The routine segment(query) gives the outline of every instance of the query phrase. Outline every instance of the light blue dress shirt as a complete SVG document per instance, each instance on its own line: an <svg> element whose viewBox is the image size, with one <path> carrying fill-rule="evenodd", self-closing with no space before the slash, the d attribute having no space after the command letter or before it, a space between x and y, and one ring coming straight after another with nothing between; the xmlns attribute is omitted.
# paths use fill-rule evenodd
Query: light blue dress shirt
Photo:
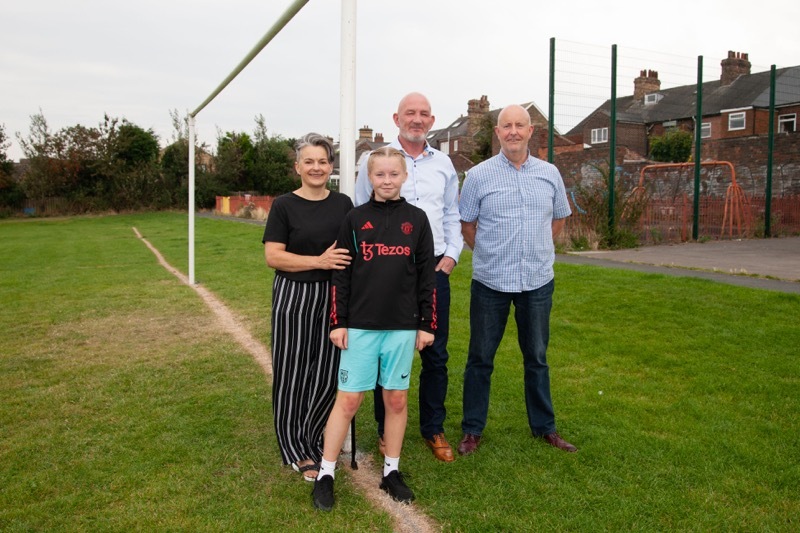
<svg viewBox="0 0 800 533"><path fill-rule="evenodd" d="M562 177L555 166L531 156L517 169L502 152L469 170L461 192L460 207L461 219L467 222L478 222L473 257L473 279L496 291L512 293L534 290L545 285L554 278L553 267L555 252L552 236L552 220L568 217L571 213Z"/></svg>
<svg viewBox="0 0 800 533"><path fill-rule="evenodd" d="M458 177L449 157L426 143L425 150L415 159L405 152L396 138L389 146L397 149L405 155L408 173L408 177L401 189L401 194L409 203L418 207L426 212L432 231L436 256L445 255L458 262L463 247L458 200ZM356 182L354 204L358 206L367 202L373 190L367 175L367 165L368 157L364 157L360 165Z"/></svg>

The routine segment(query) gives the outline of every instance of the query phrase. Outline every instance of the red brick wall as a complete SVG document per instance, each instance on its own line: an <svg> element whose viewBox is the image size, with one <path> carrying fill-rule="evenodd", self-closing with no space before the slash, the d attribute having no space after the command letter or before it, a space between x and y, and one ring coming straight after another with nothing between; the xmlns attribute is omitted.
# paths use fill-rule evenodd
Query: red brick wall
<svg viewBox="0 0 800 533"><path fill-rule="evenodd" d="M729 161L734 165L737 181L748 196L764 196L766 183L768 139L767 135L750 136L719 140L704 140L701 149L702 161L714 160ZM773 197L796 195L800 195L800 133L776 134L773 156ZM609 155L608 144L603 144L584 150L572 152L558 152L555 157L555 163L561 172L567 187L573 187L575 183L585 179L597 179L598 174L594 167L599 166L606 168ZM617 176L624 176L626 180L638 179L641 168L652 162L624 162L626 152L623 147L617 146ZM714 172L702 180L701 187L702 193L715 195L722 194L729 183L726 176L723 183L718 181L718 173ZM690 187L686 192L690 194L693 192Z"/></svg>
<svg viewBox="0 0 800 533"><path fill-rule="evenodd" d="M270 196L229 196L230 208L230 214L235 215L242 208L252 203L256 207L261 207L267 212L270 210L274 197ZM222 197L217 195L215 210L220 213L222 212Z"/></svg>
<svg viewBox="0 0 800 533"><path fill-rule="evenodd" d="M767 170L768 135L759 135L723 140L703 142L701 153L704 160L709 159L730 161L735 165L737 181L748 195L763 196L765 191ZM790 134L776 134L774 138L773 165L773 197L800 194L800 132Z"/></svg>

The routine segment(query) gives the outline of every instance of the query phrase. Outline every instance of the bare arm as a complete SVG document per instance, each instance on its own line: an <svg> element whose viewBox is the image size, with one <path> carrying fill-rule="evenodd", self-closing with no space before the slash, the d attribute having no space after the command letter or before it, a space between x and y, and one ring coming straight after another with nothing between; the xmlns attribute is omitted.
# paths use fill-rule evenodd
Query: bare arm
<svg viewBox="0 0 800 533"><path fill-rule="evenodd" d="M565 226L566 218L562 218L560 219L554 219L551 224L552 232L552 238L555 239L557 235L559 235Z"/></svg>
<svg viewBox="0 0 800 533"><path fill-rule="evenodd" d="M476 232L477 224L476 222L468 222L461 220L461 229L464 240L470 249L474 249Z"/></svg>
<svg viewBox="0 0 800 533"><path fill-rule="evenodd" d="M265 245L265 259L268 266L286 272L300 272L319 269L328 270L341 270L350 264L351 259L346 248L336 248L336 241L319 256L308 256L295 254L287 251L285 243L271 242L267 241Z"/></svg>

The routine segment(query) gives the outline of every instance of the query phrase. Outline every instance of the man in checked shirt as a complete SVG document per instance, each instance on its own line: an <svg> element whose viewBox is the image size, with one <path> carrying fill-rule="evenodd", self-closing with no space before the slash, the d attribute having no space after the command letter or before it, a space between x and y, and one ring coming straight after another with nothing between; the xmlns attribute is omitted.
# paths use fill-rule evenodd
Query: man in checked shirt
<svg viewBox="0 0 800 533"><path fill-rule="evenodd" d="M458 447L459 455L469 455L478 448L487 418L491 377L496 351L503 337L512 301L515 308L519 345L523 354L525 399L529 425L533 435L550 445L568 452L576 452L577 448L557 434L550 389L549 369L546 358L554 281L553 265L555 254L553 239L564 227L566 217L571 214L562 178L556 167L530 155L528 143L533 131L528 112L522 106L510 105L500 112L495 130L501 145L500 153L471 169L463 185L459 206L464 241L474 250L470 313L470 340L464 378L462 430L464 435Z"/></svg>

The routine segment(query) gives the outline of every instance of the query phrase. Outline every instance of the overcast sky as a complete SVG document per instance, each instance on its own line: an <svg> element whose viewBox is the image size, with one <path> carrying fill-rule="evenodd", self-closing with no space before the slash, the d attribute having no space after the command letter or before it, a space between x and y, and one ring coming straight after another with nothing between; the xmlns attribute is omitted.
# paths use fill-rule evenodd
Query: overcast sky
<svg viewBox="0 0 800 533"><path fill-rule="evenodd" d="M417 90L429 95L437 121L434 128L446 126L467 110L467 100L487 95L493 109L512 103L534 102L546 113L548 106L549 38L556 38L557 80L587 74L576 84L556 85L556 125L571 125L607 97L611 44L618 45L619 97L633 93L630 79L642 69L658 69L663 88L694 82L698 55L703 55L705 81L719 78L719 63L730 50L748 53L754 72L800 64L800 1L703 0L656 2L620 0L605 2L579 0L544 2L529 0L359 0L357 16L356 128L367 125L390 141L397 133L391 117L401 96ZM14 133L28 134L31 116L42 111L53 132L72 125L97 126L107 114L153 130L165 146L173 136L169 112L175 108L183 115L199 106L292 4L292 0L136 0L28 0L3 3L0 36L0 119L13 143L6 153L16 161L22 154ZM294 138L312 130L339 138L340 1L310 0L293 20L197 118L198 139L214 147L218 130L253 132L255 115L264 114L269 133Z"/></svg>

